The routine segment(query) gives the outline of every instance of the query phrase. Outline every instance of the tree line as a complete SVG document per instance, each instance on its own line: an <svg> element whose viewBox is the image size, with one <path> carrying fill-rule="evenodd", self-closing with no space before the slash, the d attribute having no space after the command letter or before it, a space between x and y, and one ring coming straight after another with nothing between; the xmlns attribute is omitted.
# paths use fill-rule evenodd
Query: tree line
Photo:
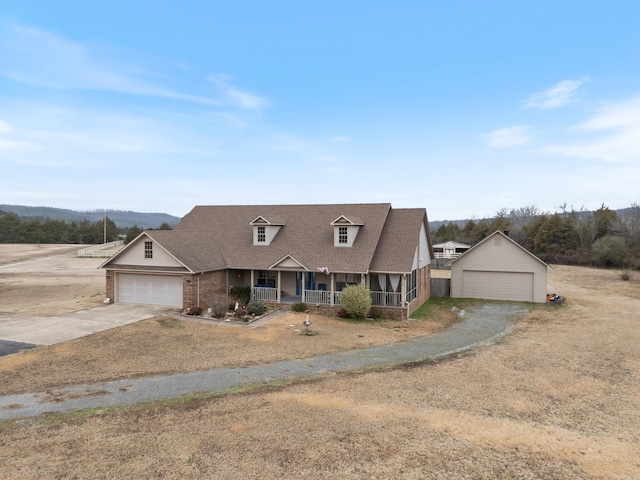
<svg viewBox="0 0 640 480"><path fill-rule="evenodd" d="M474 245L497 230L507 232L512 239L547 263L640 269L640 205L633 203L630 207L616 212L603 204L596 211L588 211L583 208L577 210L564 204L557 213L543 213L535 206L528 206L515 209L502 208L493 219L470 220L462 227L454 222L444 224L431 234L434 243L453 241Z"/></svg>
<svg viewBox="0 0 640 480"><path fill-rule="evenodd" d="M92 222L87 219L78 222L62 220L23 218L15 214L0 211L0 243L59 244L97 244L122 239L130 240L140 233L141 229L136 226L125 228L119 228L114 221L107 217L100 221ZM159 229L171 229L167 223L163 223Z"/></svg>

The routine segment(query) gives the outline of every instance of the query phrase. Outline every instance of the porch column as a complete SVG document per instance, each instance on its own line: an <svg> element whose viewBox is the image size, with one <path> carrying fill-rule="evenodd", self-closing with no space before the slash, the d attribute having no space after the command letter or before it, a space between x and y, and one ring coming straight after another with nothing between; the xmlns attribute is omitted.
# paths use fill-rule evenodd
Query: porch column
<svg viewBox="0 0 640 480"><path fill-rule="evenodd" d="M333 306L334 304L334 290L335 286L334 277L334 273L331 273L330 276L330 305Z"/></svg>
<svg viewBox="0 0 640 480"><path fill-rule="evenodd" d="M254 287L255 283L254 278L254 271L252 268L250 276L250 282L251 292L250 299L253 300L254 300Z"/></svg>
<svg viewBox="0 0 640 480"><path fill-rule="evenodd" d="M409 317L408 311L409 309L409 305L407 301L406 303L407 286L406 275L402 275L401 282L401 297L400 301L401 315L401 321L402 319L402 311L405 307L406 305L406 317L407 321Z"/></svg>
<svg viewBox="0 0 640 480"><path fill-rule="evenodd" d="M306 272L303 271L301 277L302 277L301 284L301 302L304 303L305 303L305 295L306 283L305 279L306 275Z"/></svg>
<svg viewBox="0 0 640 480"><path fill-rule="evenodd" d="M280 289L281 283L281 271L277 271L277 284L276 289L277 287L276 295L276 299L277 303L280 303L281 301L281 287Z"/></svg>

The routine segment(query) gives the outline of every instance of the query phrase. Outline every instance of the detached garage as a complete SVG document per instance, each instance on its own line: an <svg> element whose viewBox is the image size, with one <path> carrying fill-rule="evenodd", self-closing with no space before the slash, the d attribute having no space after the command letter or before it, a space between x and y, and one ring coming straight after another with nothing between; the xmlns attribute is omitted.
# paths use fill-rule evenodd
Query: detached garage
<svg viewBox="0 0 640 480"><path fill-rule="evenodd" d="M547 271L548 265L515 242L502 232L497 231L451 262L451 296L455 298L474 298L542 303L546 303Z"/></svg>

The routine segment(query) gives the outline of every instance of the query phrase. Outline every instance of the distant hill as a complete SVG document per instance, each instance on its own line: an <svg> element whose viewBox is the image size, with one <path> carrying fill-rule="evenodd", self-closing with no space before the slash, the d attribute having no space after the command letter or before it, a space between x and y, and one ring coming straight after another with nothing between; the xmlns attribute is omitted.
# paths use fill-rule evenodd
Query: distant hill
<svg viewBox="0 0 640 480"><path fill-rule="evenodd" d="M72 210L40 206L36 207L28 206L0 204L0 211L8 213L14 213L20 217L43 221L47 219L68 221L69 222L79 222L86 219L93 223L100 221L106 216L112 220L120 228L128 228L135 225L142 229L159 228L164 222L173 227L182 219L165 213L145 213L129 211L113 210L76 211Z"/></svg>

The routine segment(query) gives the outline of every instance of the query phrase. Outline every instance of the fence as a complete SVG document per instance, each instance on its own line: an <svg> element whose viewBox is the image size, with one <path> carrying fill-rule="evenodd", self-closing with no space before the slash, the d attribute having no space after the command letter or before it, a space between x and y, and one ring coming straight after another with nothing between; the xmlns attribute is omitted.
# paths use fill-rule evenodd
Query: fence
<svg viewBox="0 0 640 480"><path fill-rule="evenodd" d="M78 257L104 258L108 258L114 255L120 248L124 243L123 239L116 241L103 244L95 245L78 250Z"/></svg>
<svg viewBox="0 0 640 480"><path fill-rule="evenodd" d="M450 297L451 279L447 278L431 278L430 284L431 292L431 297Z"/></svg>

